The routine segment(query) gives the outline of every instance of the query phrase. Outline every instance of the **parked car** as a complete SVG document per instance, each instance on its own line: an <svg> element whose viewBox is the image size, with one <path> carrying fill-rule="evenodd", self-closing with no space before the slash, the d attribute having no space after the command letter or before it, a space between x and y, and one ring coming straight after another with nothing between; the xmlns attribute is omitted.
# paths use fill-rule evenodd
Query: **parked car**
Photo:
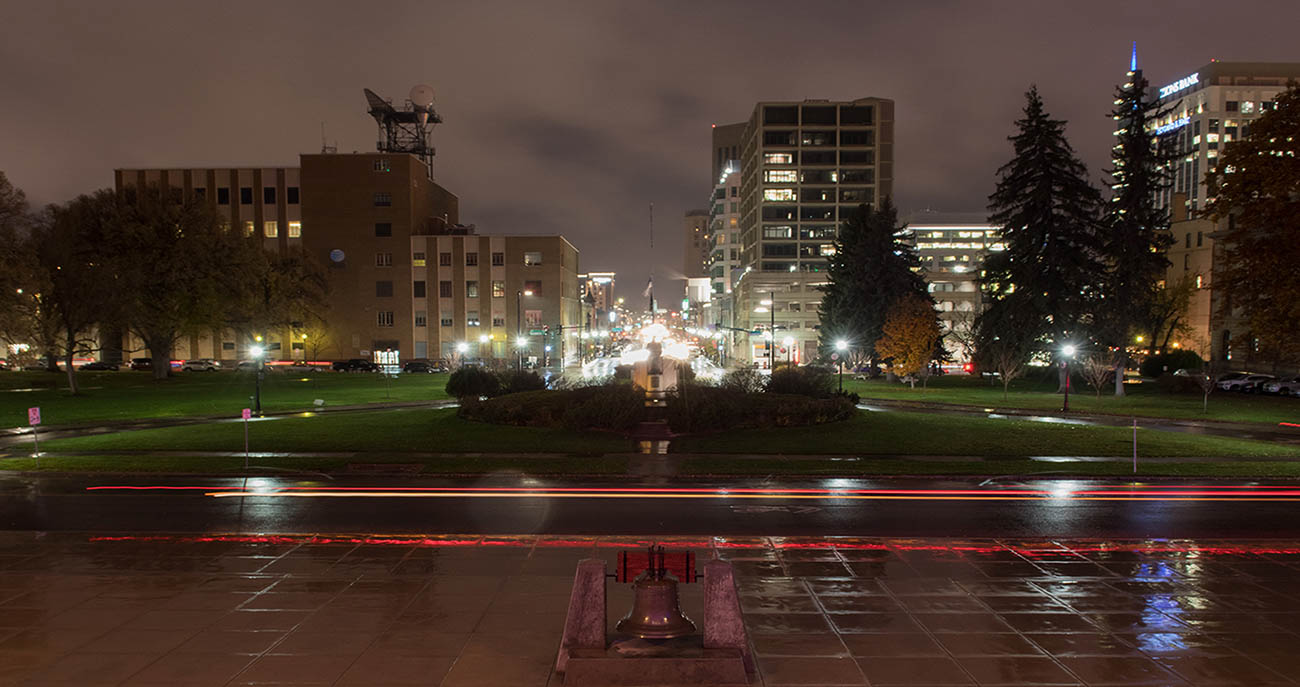
<svg viewBox="0 0 1300 687"><path fill-rule="evenodd" d="M379 367L376 363L359 358L356 358L343 361L337 361L333 363L332 368L334 371L347 372L379 372Z"/></svg>
<svg viewBox="0 0 1300 687"><path fill-rule="evenodd" d="M1221 379L1218 385L1221 390L1225 391L1250 392L1254 392L1258 386L1274 379L1273 375L1261 374L1246 374L1239 377L1225 380Z"/></svg>
<svg viewBox="0 0 1300 687"><path fill-rule="evenodd" d="M322 366L309 364L301 361L296 361L282 367L285 372L306 373L312 373L319 372L322 368Z"/></svg>
<svg viewBox="0 0 1300 687"><path fill-rule="evenodd" d="M255 371L259 369L259 361L255 360L245 360L238 363L235 368L235 372L244 372ZM260 366L265 371L272 371L276 369L269 365L263 364Z"/></svg>
<svg viewBox="0 0 1300 687"><path fill-rule="evenodd" d="M182 371L219 371L221 368L221 362L211 359L196 359L192 360L185 360L181 366Z"/></svg>
<svg viewBox="0 0 1300 687"><path fill-rule="evenodd" d="M115 362L103 361L95 361L81 365L78 369L85 371L115 371L119 370L120 364Z"/></svg>
<svg viewBox="0 0 1300 687"><path fill-rule="evenodd" d="M1293 395L1300 395L1300 375L1279 378L1266 383L1262 387L1262 392L1272 394L1279 394L1288 396Z"/></svg>
<svg viewBox="0 0 1300 687"><path fill-rule="evenodd" d="M152 370L152 358L132 358L129 368L135 371L147 371Z"/></svg>
<svg viewBox="0 0 1300 687"><path fill-rule="evenodd" d="M429 374L441 372L445 372L447 369L446 365L440 361L412 360L404 364L402 369L403 373L410 373Z"/></svg>

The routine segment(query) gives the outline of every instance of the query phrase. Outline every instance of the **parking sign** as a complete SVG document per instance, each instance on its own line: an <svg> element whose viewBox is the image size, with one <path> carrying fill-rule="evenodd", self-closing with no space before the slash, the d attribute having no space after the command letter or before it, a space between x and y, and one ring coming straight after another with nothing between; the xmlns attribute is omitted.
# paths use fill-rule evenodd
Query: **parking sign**
<svg viewBox="0 0 1300 687"><path fill-rule="evenodd" d="M29 421L29 425L34 426L41 424L40 407L32 407L28 409Z"/></svg>
<svg viewBox="0 0 1300 687"><path fill-rule="evenodd" d="M242 411L242 419L247 420L251 418L251 410L248 408L244 408Z"/></svg>

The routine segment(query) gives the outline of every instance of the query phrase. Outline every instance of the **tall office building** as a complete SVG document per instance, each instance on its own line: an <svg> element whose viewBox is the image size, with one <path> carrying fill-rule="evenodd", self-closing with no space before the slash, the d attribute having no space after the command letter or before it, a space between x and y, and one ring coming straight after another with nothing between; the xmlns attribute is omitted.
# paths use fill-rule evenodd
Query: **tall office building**
<svg viewBox="0 0 1300 687"><path fill-rule="evenodd" d="M934 299L944 333L957 332L957 336L945 337L944 343L952 360L959 363L968 362L971 351L965 349L960 342L969 341L975 318L982 312L983 301L979 283L982 262L988 254L1005 250L999 226L988 224L983 214L945 213L922 211L909 216L907 223L907 236L915 248L921 264L921 272Z"/></svg>
<svg viewBox="0 0 1300 687"><path fill-rule="evenodd" d="M683 271L686 278L702 277L706 275L710 251L709 234L709 210L690 210L685 213L684 220L685 246Z"/></svg>
<svg viewBox="0 0 1300 687"><path fill-rule="evenodd" d="M711 135L711 169L710 184L716 184L723 172L731 162L739 160L747 122L724 125L713 125Z"/></svg>
<svg viewBox="0 0 1300 687"><path fill-rule="evenodd" d="M708 324L735 327L732 295L735 279L740 275L740 160L730 160L720 173L712 192L709 222L709 243L710 251L708 267L712 296L704 322Z"/></svg>
<svg viewBox="0 0 1300 687"><path fill-rule="evenodd" d="M861 204L875 206L892 193L893 174L894 102L883 98L865 98L849 101L757 102L744 128L741 152L740 191L741 274L734 286L736 327L765 330L763 336L751 336L745 350L735 353L766 368L769 360L787 359L802 363L816 356L819 336L819 308L827 261L840 225ZM777 350L769 350L768 342L773 340Z"/></svg>

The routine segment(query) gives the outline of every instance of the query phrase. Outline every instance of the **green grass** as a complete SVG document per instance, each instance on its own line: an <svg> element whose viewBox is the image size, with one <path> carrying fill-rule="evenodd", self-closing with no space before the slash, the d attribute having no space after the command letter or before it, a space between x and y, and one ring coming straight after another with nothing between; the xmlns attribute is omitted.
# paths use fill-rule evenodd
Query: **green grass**
<svg viewBox="0 0 1300 687"><path fill-rule="evenodd" d="M726 431L710 435L674 439L669 450L675 453L830 454L879 455L935 455L1023 457L1045 455L1114 456L1132 455L1132 430L1128 428L1056 424L1024 420L955 416L900 411L860 412L848 421L808 427ZM1300 446L1140 429L1138 437L1139 456L1300 457Z"/></svg>
<svg viewBox="0 0 1300 687"><path fill-rule="evenodd" d="M903 459L865 458L857 460L827 460L819 459L792 461L738 457L734 458L685 458L680 467L681 474L695 476L718 475L808 475L848 477L894 475L1039 476L1134 477L1132 466L1126 462L1091 463L1087 462L1050 463L1021 459L1005 459L982 461L931 462ZM1266 461L1228 461L1211 463L1139 464L1138 477L1216 477L1293 478L1300 477L1300 462Z"/></svg>
<svg viewBox="0 0 1300 687"><path fill-rule="evenodd" d="M1169 394L1159 391L1154 383L1126 384L1126 397L1115 398L1111 387L1103 389L1099 399L1093 389L1076 382L1070 397L1071 411L1082 414L1105 414L1272 424L1300 421L1300 399L1230 393L1216 391L1209 396L1208 412L1202 410L1203 397L1199 394ZM957 375L932 378L926 388L910 389L906 384L886 382L882 379L865 381L844 379L844 390L855 392L866 402L873 399L955 404L983 408L1060 411L1063 396L1056 393L1056 378L1045 379L1042 372L1034 371L1029 378L1014 381L1005 400L1001 384L993 380Z"/></svg>
<svg viewBox="0 0 1300 687"><path fill-rule="evenodd" d="M0 427L26 426L28 407L41 406L43 426L148 418L223 415L238 417L242 408L250 407L255 384L252 373L220 372L180 372L166 380L154 380L151 373L123 371L115 372L78 372L82 393L75 397L68 393L66 375L43 372L0 372ZM388 380L374 374L268 372L262 386L262 408L268 412L311 409L316 398L325 400L327 407L396 401L446 400L446 374L404 375Z"/></svg>
<svg viewBox="0 0 1300 687"><path fill-rule="evenodd" d="M422 459L369 457L339 458L292 457L286 458L251 458L249 470L245 471L243 457L179 456L144 456L124 454L99 454L91 456L70 456L42 457L39 462L31 458L0 459L0 470L107 473L133 473L274 474L284 472L343 472L349 463L379 462L388 465L420 465L419 474L486 474L507 472L540 475L574 474L619 475L626 473L628 466L627 457L580 457L576 456L539 458L487 456L483 457L455 456Z"/></svg>
<svg viewBox="0 0 1300 687"><path fill-rule="evenodd" d="M272 419L250 423L250 449L258 452L319 452L356 451L372 455L353 462L391 462L381 459L384 453L426 452L445 453L561 453L591 455L632 450L632 440L609 434L572 432L565 430L492 425L458 419L455 409L425 409L407 408ZM122 453L145 450L191 451L243 451L243 422L235 421L209 424L131 431L42 442L42 449L54 452L92 451Z"/></svg>

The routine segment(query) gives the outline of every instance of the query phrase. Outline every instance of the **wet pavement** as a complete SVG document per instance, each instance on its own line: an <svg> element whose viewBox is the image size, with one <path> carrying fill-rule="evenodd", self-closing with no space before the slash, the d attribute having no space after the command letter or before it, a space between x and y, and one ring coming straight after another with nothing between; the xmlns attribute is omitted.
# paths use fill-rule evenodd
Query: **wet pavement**
<svg viewBox="0 0 1300 687"><path fill-rule="evenodd" d="M115 534L0 532L0 685L559 685L551 670L576 562L586 557L613 559L619 549L642 547L648 540L632 537L121 535ZM720 557L735 563L758 668L755 685L1292 685L1300 671L1300 540L977 540L787 537L663 539L669 547L695 549L699 558ZM610 622L630 606L629 587L610 582ZM700 619L699 585L684 585L685 612Z"/></svg>

